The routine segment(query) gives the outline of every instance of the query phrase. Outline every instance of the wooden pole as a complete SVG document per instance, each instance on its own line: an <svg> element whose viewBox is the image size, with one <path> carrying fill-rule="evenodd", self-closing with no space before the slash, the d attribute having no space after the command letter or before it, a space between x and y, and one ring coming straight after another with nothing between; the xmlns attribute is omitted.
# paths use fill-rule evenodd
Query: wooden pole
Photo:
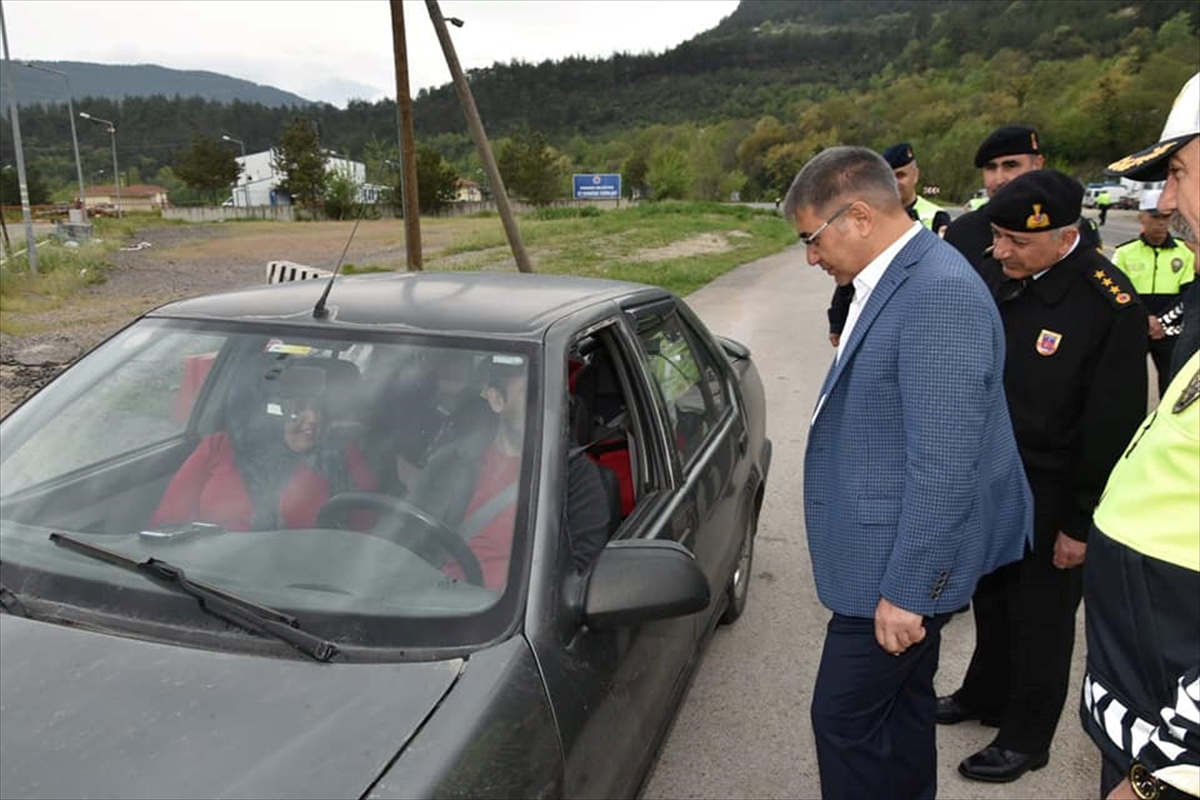
<svg viewBox="0 0 1200 800"><path fill-rule="evenodd" d="M408 74L405 28L402 0L390 0L394 45L400 154L401 162L401 188L406 238L406 256L408 271L422 271L423 265L419 211L419 196L411 97Z"/></svg>
<svg viewBox="0 0 1200 800"><path fill-rule="evenodd" d="M490 184L507 237L519 270L523 272L534 272L525 250L514 215L509 204L506 191L470 89L458 60L443 16L440 11L437 0L425 0L428 10L444 54L472 136L478 148L481 160Z"/></svg>

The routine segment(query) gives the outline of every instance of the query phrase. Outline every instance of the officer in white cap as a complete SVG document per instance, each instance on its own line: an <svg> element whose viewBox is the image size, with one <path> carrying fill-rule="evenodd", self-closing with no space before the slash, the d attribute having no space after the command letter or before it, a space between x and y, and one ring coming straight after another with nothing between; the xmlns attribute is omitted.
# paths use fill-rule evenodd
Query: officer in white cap
<svg viewBox="0 0 1200 800"><path fill-rule="evenodd" d="M1110 475L1090 533L1083 581L1086 606L1087 670L1081 695L1081 721L1102 754L1101 796L1165 800L1200 796L1200 603L1196 603L1200 574L1200 372L1200 355L1192 353L1168 386L1158 407L1143 422ZM1198 72L1182 87L1157 143L1109 166L1114 173L1145 181L1167 179L1157 209L1172 216L1179 235L1184 222L1193 231L1200 229L1200 76Z"/></svg>
<svg viewBox="0 0 1200 800"><path fill-rule="evenodd" d="M1112 260L1130 279L1142 300L1148 315L1149 350L1157 373L1157 383L1160 396L1165 390L1169 381L1172 352L1179 333L1183 310L1182 298L1185 290L1194 278L1195 255L1189 247L1170 233L1170 216L1157 210L1161 191L1149 190L1143 193L1139 206L1139 218L1142 228L1140 236L1117 246Z"/></svg>

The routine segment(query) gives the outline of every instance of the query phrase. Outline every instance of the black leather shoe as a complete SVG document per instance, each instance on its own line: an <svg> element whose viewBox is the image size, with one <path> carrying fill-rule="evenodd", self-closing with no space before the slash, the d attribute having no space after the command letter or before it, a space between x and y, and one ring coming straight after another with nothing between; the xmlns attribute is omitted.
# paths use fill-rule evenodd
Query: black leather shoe
<svg viewBox="0 0 1200 800"><path fill-rule="evenodd" d="M979 720L982 725L990 727L1000 727L1000 719L993 717L986 717L959 702L953 694L937 698L936 713L935 717L937 724L950 725L970 720Z"/></svg>
<svg viewBox="0 0 1200 800"><path fill-rule="evenodd" d="M965 759L959 765L958 770L964 777L974 780L995 783L1005 783L1015 781L1028 771L1035 771L1048 765L1048 752L1033 754L1022 753L993 746L989 746Z"/></svg>

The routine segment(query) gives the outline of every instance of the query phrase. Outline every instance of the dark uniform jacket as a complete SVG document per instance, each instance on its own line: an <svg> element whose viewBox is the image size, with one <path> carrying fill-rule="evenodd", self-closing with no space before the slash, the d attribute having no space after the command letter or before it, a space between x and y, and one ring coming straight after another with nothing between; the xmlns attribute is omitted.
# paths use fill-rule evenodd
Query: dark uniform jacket
<svg viewBox="0 0 1200 800"><path fill-rule="evenodd" d="M1200 349L1200 280L1194 280L1184 294L1179 324L1181 329L1176 341L1170 368L1170 377L1174 377L1193 353Z"/></svg>
<svg viewBox="0 0 1200 800"><path fill-rule="evenodd" d="M963 215L952 222L946 232L945 240L959 250L976 269L989 253L993 243L993 238L989 220L984 210L980 209ZM1079 223L1081 241L1079 246L1098 251L1102 248L1102 242L1097 227L1092 220L1081 217Z"/></svg>
<svg viewBox="0 0 1200 800"><path fill-rule="evenodd" d="M1078 540L1086 540L1095 506L1109 472L1147 410L1146 315L1128 279L1104 257L1081 243L1075 250L1036 279L1025 279L1023 288L1005 277L998 262L988 257L977 268L997 298L1006 333L1005 387L1016 438L1031 484L1060 490L1061 518L1056 528Z"/></svg>

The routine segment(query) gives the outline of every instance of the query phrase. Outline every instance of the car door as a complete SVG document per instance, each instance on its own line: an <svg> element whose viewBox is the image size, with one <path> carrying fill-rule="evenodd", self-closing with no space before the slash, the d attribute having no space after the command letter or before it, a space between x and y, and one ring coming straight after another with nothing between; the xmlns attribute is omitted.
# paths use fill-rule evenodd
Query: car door
<svg viewBox="0 0 1200 800"><path fill-rule="evenodd" d="M680 541L694 553L709 580L715 607L733 569L745 527L742 518L747 508L748 461L745 456L748 437L742 416L736 412L727 360L714 348L710 335L673 298L628 310L637 333L644 370L658 395L681 487L688 505L694 509L696 523Z"/></svg>
<svg viewBox="0 0 1200 800"><path fill-rule="evenodd" d="M565 765L563 795L567 797L626 797L636 793L683 692L696 651L695 616L686 616L608 631L590 630L579 622L579 606L588 576L572 576L566 530L554 530L553 554L540 546L537 553L555 564L539 593L535 579L526 631L537 655L559 728ZM697 524L690 498L677 487L653 388L646 381L636 341L622 319L616 316L588 329L587 335L598 341L621 389L625 405L623 421L615 424L628 439L635 503L611 538L684 540ZM565 453L569 448L565 424L547 464L557 463L543 481L545 487L565 471ZM553 402L554 392L547 391L548 404ZM548 407L547 421L557 415ZM566 405L565 390L557 402Z"/></svg>

